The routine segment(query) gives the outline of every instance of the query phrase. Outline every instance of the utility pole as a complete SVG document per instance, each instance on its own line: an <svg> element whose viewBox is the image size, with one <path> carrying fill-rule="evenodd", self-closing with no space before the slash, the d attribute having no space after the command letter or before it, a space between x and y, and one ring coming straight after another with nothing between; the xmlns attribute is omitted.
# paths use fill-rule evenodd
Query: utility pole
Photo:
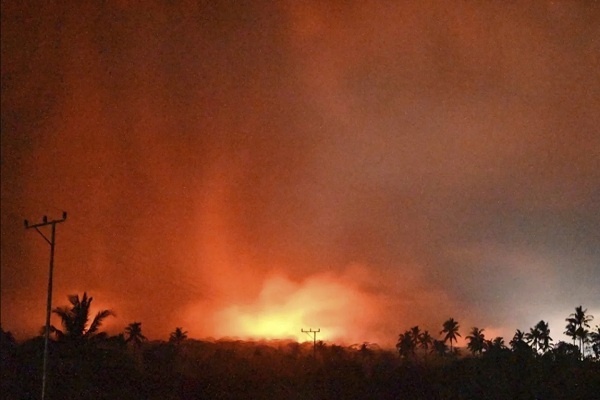
<svg viewBox="0 0 600 400"><path fill-rule="evenodd" d="M308 330L301 329L301 332L306 333L310 336L311 332L313 335L313 356L315 360L316 358L316 335L319 331L320 333L320 328L316 330L313 330L312 328Z"/></svg>
<svg viewBox="0 0 600 400"><path fill-rule="evenodd" d="M66 211L63 211L62 219L48 221L47 216L43 216L42 222L30 226L28 220L24 220L24 224L26 229L34 228L44 239L50 246L49 277L48 282L47 301L46 314L45 333L44 346L43 363L42 390L41 399L45 400L46 389L47 371L48 347L50 328L51 307L53 282L53 267L55 247L55 240L56 224L64 222L67 217ZM51 225L51 236L49 240L39 228L47 225Z"/></svg>

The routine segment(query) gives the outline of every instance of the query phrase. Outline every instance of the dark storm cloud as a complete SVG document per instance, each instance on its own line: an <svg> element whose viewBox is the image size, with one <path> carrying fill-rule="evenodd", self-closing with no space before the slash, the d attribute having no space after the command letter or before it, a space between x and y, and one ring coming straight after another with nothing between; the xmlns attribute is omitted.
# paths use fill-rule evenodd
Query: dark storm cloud
<svg viewBox="0 0 600 400"><path fill-rule="evenodd" d="M125 1L95 5L32 7L2 3L2 324L20 330L39 326L43 317L22 319L22 310L43 310L46 247L21 227L21 218L69 210L69 221L60 226L55 304L74 291L88 290L117 310L122 324L141 319L153 335L164 334L199 303L202 310L253 300L262 289L262 279L275 270L300 281L325 271L359 278L363 292L382 295L379 332L392 336L412 323L437 324L451 314L466 323L513 329L582 304L596 311L600 306L593 293L600 285L600 140L599 13L597 4L589 2L483 5L468 4L388 5L284 2L277 5L232 3L140 6ZM210 327L191 331L211 334Z"/></svg>

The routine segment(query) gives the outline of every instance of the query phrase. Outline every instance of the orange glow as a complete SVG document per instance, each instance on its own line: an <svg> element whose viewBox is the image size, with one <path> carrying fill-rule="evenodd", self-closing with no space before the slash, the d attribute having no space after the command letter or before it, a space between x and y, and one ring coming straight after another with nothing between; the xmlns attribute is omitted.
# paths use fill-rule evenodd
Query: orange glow
<svg viewBox="0 0 600 400"><path fill-rule="evenodd" d="M291 310L290 312L282 311L267 310L259 314L242 314L236 317L239 325L239 330L243 335L247 335L254 338L264 338L268 339L285 338L289 337L297 340L301 339L300 335L292 334L298 330L298 326L302 326L302 310Z"/></svg>
<svg viewBox="0 0 600 400"><path fill-rule="evenodd" d="M350 344L364 339L366 332L370 332L377 320L377 299L372 295L365 293L345 279L326 274L312 276L300 282L296 282L284 276L278 275L267 278L258 297L250 303L223 307L214 314L214 328L209 334L219 337L238 337L244 339L288 339L303 341L313 339L302 333L301 329L320 329L317 340L333 341ZM196 307L192 314L199 315Z"/></svg>
<svg viewBox="0 0 600 400"><path fill-rule="evenodd" d="M312 339L300 329L321 329L316 339L353 344L367 341L394 347L398 334L417 324L437 337L446 318L459 320L463 336L473 325L510 339L516 328L525 329L544 318L556 333L577 304L598 311L599 219L600 169L598 165L600 106L598 70L597 6L592 13L586 2L539 2L530 7L492 2L351 2L231 2L226 6L189 1L172 6L121 0L109 2L2 2L1 125L1 216L0 325L21 340L36 335L45 323L49 245L22 221L59 217L66 210L70 218L58 227L53 280L53 307L67 305L67 294L94 296L93 310L109 308L116 312L101 328L119 334L130 322L141 321L147 338L166 340L176 327L183 327L191 338L223 337Z"/></svg>

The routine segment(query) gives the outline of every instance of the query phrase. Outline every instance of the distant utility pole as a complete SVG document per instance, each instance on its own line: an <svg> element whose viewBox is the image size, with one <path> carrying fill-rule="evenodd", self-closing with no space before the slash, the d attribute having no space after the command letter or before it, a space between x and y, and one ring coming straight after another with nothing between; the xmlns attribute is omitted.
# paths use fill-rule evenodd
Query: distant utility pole
<svg viewBox="0 0 600 400"><path fill-rule="evenodd" d="M313 330L312 328L308 330L301 329L301 332L309 334L310 337L311 332L313 335L313 356L316 360L316 335L319 331L320 333L320 328L316 330Z"/></svg>
<svg viewBox="0 0 600 400"><path fill-rule="evenodd" d="M50 246L49 277L48 284L46 316L45 333L44 346L43 365L42 388L42 392L41 399L44 400L46 392L47 367L48 351L48 347L50 328L51 307L53 280L53 266L55 247L55 238L56 224L64 222L67 217L67 213L63 211L62 219L48 221L47 216L43 216L42 222L30 226L28 220L24 220L25 229L34 228L39 233ZM38 228L42 227L47 225L51 225L51 236L49 240Z"/></svg>

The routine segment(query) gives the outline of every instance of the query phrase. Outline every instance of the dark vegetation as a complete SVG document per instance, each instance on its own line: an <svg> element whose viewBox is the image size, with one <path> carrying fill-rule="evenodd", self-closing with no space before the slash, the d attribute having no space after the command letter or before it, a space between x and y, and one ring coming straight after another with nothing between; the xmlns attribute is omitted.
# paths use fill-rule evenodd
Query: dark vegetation
<svg viewBox="0 0 600 400"><path fill-rule="evenodd" d="M52 327L51 332L47 399L593 399L600 393L600 332L598 326L590 330L591 317L580 307L567 319L566 334L573 338L573 343L552 343L548 324L542 320L527 332L517 331L507 346L502 338L486 339L484 330L473 326L465 336L467 347L458 349L454 345L457 337L461 337L459 323L452 318L442 324L438 339L416 326L399 335L396 351L385 350L368 343L346 347L317 341L315 354L312 344L283 341L237 341L233 340L201 341L188 338L182 327L175 328L167 341L148 341L143 334L141 322L132 322L121 335L109 336L99 331L103 319L113 314L103 310L89 321L89 306L92 299L70 295L70 306L55 309L55 313L61 317L62 328ZM10 332L2 331L1 343L2 369L0 393L5 399L35 399L40 397L44 335L17 344Z"/></svg>

